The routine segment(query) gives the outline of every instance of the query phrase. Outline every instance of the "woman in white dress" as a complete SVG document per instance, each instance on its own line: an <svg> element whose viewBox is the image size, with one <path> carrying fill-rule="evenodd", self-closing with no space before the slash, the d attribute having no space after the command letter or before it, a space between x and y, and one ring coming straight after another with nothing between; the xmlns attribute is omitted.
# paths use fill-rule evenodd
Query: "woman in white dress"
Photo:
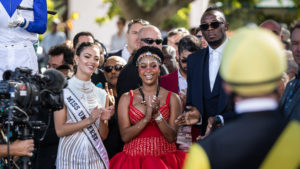
<svg viewBox="0 0 300 169"><path fill-rule="evenodd" d="M56 132L60 139L56 163L57 169L81 169L90 168L97 169L108 168L108 160L106 151L102 143L101 138L102 140L106 138L108 134L108 128L107 121L111 116L113 112L113 106L109 107L108 106L109 99L113 96L108 95L104 90L95 86L91 81L91 76L99 65L100 55L100 48L95 44L87 42L88 43L83 43L76 49L75 61L77 65L77 70L75 74L68 82L68 89L64 89L64 98L65 104L64 109L54 112L54 119ZM76 117L76 112L78 111L80 116ZM96 130L92 131L92 125ZM98 133L99 139L95 138ZM82 111L87 113L83 115ZM90 133L91 137L87 137ZM70 97L74 98L76 99L70 99Z"/></svg>

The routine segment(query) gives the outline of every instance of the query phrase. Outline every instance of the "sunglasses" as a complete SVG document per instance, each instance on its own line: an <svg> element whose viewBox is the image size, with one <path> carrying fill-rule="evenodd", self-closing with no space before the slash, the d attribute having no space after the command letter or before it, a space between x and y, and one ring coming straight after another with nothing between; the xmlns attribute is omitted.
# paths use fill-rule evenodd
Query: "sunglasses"
<svg viewBox="0 0 300 169"><path fill-rule="evenodd" d="M140 40L150 45L151 45L155 42L158 46L159 45L164 41L161 39L155 39L147 38L143 38Z"/></svg>
<svg viewBox="0 0 300 169"><path fill-rule="evenodd" d="M123 67L124 66L118 65L114 65L116 66L105 66L104 69L105 72L109 73L114 69L116 71L121 71Z"/></svg>
<svg viewBox="0 0 300 169"><path fill-rule="evenodd" d="M223 22L218 22L216 21L214 22L201 24L200 26L200 30L205 31L209 29L209 27L213 28L214 29L218 28L222 23L223 25Z"/></svg>

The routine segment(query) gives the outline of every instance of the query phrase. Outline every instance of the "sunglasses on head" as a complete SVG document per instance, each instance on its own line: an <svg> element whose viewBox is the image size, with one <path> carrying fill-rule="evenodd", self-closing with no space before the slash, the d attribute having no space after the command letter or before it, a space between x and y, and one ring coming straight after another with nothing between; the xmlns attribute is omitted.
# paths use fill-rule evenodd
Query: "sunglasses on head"
<svg viewBox="0 0 300 169"><path fill-rule="evenodd" d="M159 45L164 41L161 39L155 39L147 38L143 38L140 40L150 45L151 45L155 42L158 46Z"/></svg>
<svg viewBox="0 0 300 169"><path fill-rule="evenodd" d="M223 25L223 22L220 22L216 21L214 22L201 24L200 26L200 30L205 31L209 29L209 27L213 28L214 29L218 28L222 23Z"/></svg>
<svg viewBox="0 0 300 169"><path fill-rule="evenodd" d="M115 71L119 71L122 70L123 66L119 65L114 65L116 66L105 66L104 69L105 72L110 73L114 68Z"/></svg>

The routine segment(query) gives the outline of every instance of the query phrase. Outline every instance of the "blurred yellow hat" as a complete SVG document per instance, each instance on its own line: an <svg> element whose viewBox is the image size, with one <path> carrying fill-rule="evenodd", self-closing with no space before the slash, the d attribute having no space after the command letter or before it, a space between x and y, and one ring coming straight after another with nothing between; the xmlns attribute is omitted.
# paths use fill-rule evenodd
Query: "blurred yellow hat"
<svg viewBox="0 0 300 169"><path fill-rule="evenodd" d="M232 87L232 90L242 96L258 96L270 93L275 90L281 77L287 66L286 56L285 58L282 42L271 31L260 28L241 28L231 37L224 50L220 70L220 74L225 81Z"/></svg>

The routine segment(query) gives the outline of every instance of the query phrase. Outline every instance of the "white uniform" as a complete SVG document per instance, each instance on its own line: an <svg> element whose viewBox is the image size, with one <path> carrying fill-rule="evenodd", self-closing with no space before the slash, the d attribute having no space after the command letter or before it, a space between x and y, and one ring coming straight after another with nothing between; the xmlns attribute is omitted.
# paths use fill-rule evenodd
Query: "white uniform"
<svg viewBox="0 0 300 169"><path fill-rule="evenodd" d="M2 76L4 71L8 70L13 70L17 67L27 67L33 70L33 74L34 73L38 72L38 66L37 57L34 49L33 44L37 42L38 38L37 33L41 33L45 32L47 19L45 20L45 16L47 17L47 10L44 8L37 10L34 9L42 6L46 7L45 0L22 0L19 6L31 8L34 10L20 10L22 17L24 17L29 24L27 28L25 29L21 27L12 28L8 27L8 23L12 22L17 16L17 9L10 17L9 13L11 9L6 6L10 5L15 6L15 9L17 4L11 0L6 1L0 2L0 65L0 80L2 80ZM38 19L39 20L36 24L34 21ZM38 12L43 14L37 15L37 14Z"/></svg>

